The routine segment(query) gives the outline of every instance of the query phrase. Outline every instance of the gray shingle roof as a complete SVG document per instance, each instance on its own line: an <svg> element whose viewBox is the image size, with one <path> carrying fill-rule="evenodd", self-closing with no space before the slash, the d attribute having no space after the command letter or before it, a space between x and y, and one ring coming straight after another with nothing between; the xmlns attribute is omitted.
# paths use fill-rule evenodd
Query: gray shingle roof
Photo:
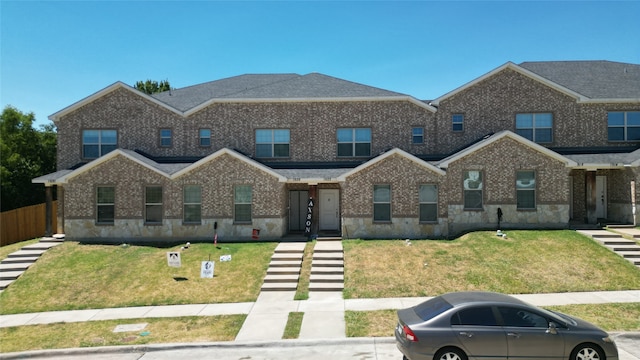
<svg viewBox="0 0 640 360"><path fill-rule="evenodd" d="M152 95L155 98L181 111L186 111L212 99L240 99L244 100L257 99L303 99L326 98L352 98L375 97L406 97L407 95L352 82L317 73L311 73L306 75L290 74L249 74L237 76L164 92Z"/></svg>
<svg viewBox="0 0 640 360"><path fill-rule="evenodd" d="M591 99L640 99L640 65L607 61L547 61L545 62L522 62L519 66Z"/></svg>

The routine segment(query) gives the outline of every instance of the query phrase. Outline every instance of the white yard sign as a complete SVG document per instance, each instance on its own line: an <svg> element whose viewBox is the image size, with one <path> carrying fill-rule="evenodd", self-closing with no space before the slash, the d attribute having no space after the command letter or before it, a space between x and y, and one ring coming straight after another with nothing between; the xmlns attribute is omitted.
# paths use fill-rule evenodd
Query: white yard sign
<svg viewBox="0 0 640 360"><path fill-rule="evenodd" d="M201 278L213 278L214 276L214 271L215 263L212 261L202 261L201 270Z"/></svg>
<svg viewBox="0 0 640 360"><path fill-rule="evenodd" d="M168 252L167 255L168 266L173 267L181 267L181 260L180 253L178 252Z"/></svg>

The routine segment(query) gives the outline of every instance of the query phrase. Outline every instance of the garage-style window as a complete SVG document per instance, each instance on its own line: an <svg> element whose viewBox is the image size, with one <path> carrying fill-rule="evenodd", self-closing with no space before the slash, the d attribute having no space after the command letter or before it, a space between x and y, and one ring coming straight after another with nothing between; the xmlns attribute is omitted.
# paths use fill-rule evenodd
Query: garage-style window
<svg viewBox="0 0 640 360"><path fill-rule="evenodd" d="M463 176L464 206L464 210L479 210L483 208L483 186L482 171L465 171Z"/></svg>
<svg viewBox="0 0 640 360"><path fill-rule="evenodd" d="M236 185L234 188L234 222L239 223L250 223L252 219L252 187L249 185Z"/></svg>
<svg viewBox="0 0 640 360"><path fill-rule="evenodd" d="M183 190L183 222L190 224L197 224L201 223L201 210L202 206L201 193L201 186L193 185L186 185Z"/></svg>
<svg viewBox="0 0 640 360"><path fill-rule="evenodd" d="M629 112L608 112L608 141L640 141L640 111L633 111Z"/></svg>
<svg viewBox="0 0 640 360"><path fill-rule="evenodd" d="M517 206L517 209L536 209L536 191L535 171L518 171L516 177Z"/></svg>
<svg viewBox="0 0 640 360"><path fill-rule="evenodd" d="M553 124L553 117L551 113L522 113L516 115L516 133L536 143L551 143L553 140L552 132Z"/></svg>
<svg viewBox="0 0 640 360"><path fill-rule="evenodd" d="M115 206L115 187L111 186L101 186L96 188L96 222L99 224L114 224Z"/></svg>
<svg viewBox="0 0 640 360"><path fill-rule="evenodd" d="M371 153L371 128L342 128L337 130L337 137L338 149L337 153L338 157L368 157Z"/></svg>
<svg viewBox="0 0 640 360"><path fill-rule="evenodd" d="M390 185L374 185L373 203L374 207L374 221L385 222L391 221L391 198Z"/></svg>
<svg viewBox="0 0 640 360"><path fill-rule="evenodd" d="M256 132L256 157L262 158L285 157L290 157L290 129L258 129Z"/></svg>
<svg viewBox="0 0 640 360"><path fill-rule="evenodd" d="M117 130L83 130L82 135L82 146L83 158L88 159L95 159L117 148Z"/></svg>
<svg viewBox="0 0 640 360"><path fill-rule="evenodd" d="M145 189L145 224L162 224L163 200L163 190L161 186L147 186Z"/></svg>
<svg viewBox="0 0 640 360"><path fill-rule="evenodd" d="M437 222L438 212L437 202L438 200L438 190L436 185L420 185L419 193L420 215L419 213L420 222Z"/></svg>

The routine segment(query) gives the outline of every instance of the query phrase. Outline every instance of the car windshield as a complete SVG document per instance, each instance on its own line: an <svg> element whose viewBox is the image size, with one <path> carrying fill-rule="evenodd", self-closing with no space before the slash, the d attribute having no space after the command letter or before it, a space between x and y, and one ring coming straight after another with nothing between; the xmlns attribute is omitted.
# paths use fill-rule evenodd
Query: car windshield
<svg viewBox="0 0 640 360"><path fill-rule="evenodd" d="M427 321L453 307L452 305L440 297L436 297L420 304L414 307L415 312L423 321Z"/></svg>

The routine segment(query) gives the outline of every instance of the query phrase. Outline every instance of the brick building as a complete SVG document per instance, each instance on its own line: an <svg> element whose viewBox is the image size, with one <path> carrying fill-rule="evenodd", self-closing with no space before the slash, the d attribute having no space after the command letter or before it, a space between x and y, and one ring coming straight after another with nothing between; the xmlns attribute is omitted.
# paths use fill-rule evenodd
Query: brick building
<svg viewBox="0 0 640 360"><path fill-rule="evenodd" d="M58 171L33 180L58 189L58 232L64 232L67 238L88 241L194 241L210 239L216 231L221 241L240 241L253 238L278 239L291 235L331 234L348 238L444 238L475 229L500 228L565 228L574 223L612 222L638 224L640 170L640 65L597 61L507 63L432 101L421 101L411 96L318 74L241 75L149 96L118 82L50 116L58 128ZM314 204L309 216L309 200Z"/></svg>

